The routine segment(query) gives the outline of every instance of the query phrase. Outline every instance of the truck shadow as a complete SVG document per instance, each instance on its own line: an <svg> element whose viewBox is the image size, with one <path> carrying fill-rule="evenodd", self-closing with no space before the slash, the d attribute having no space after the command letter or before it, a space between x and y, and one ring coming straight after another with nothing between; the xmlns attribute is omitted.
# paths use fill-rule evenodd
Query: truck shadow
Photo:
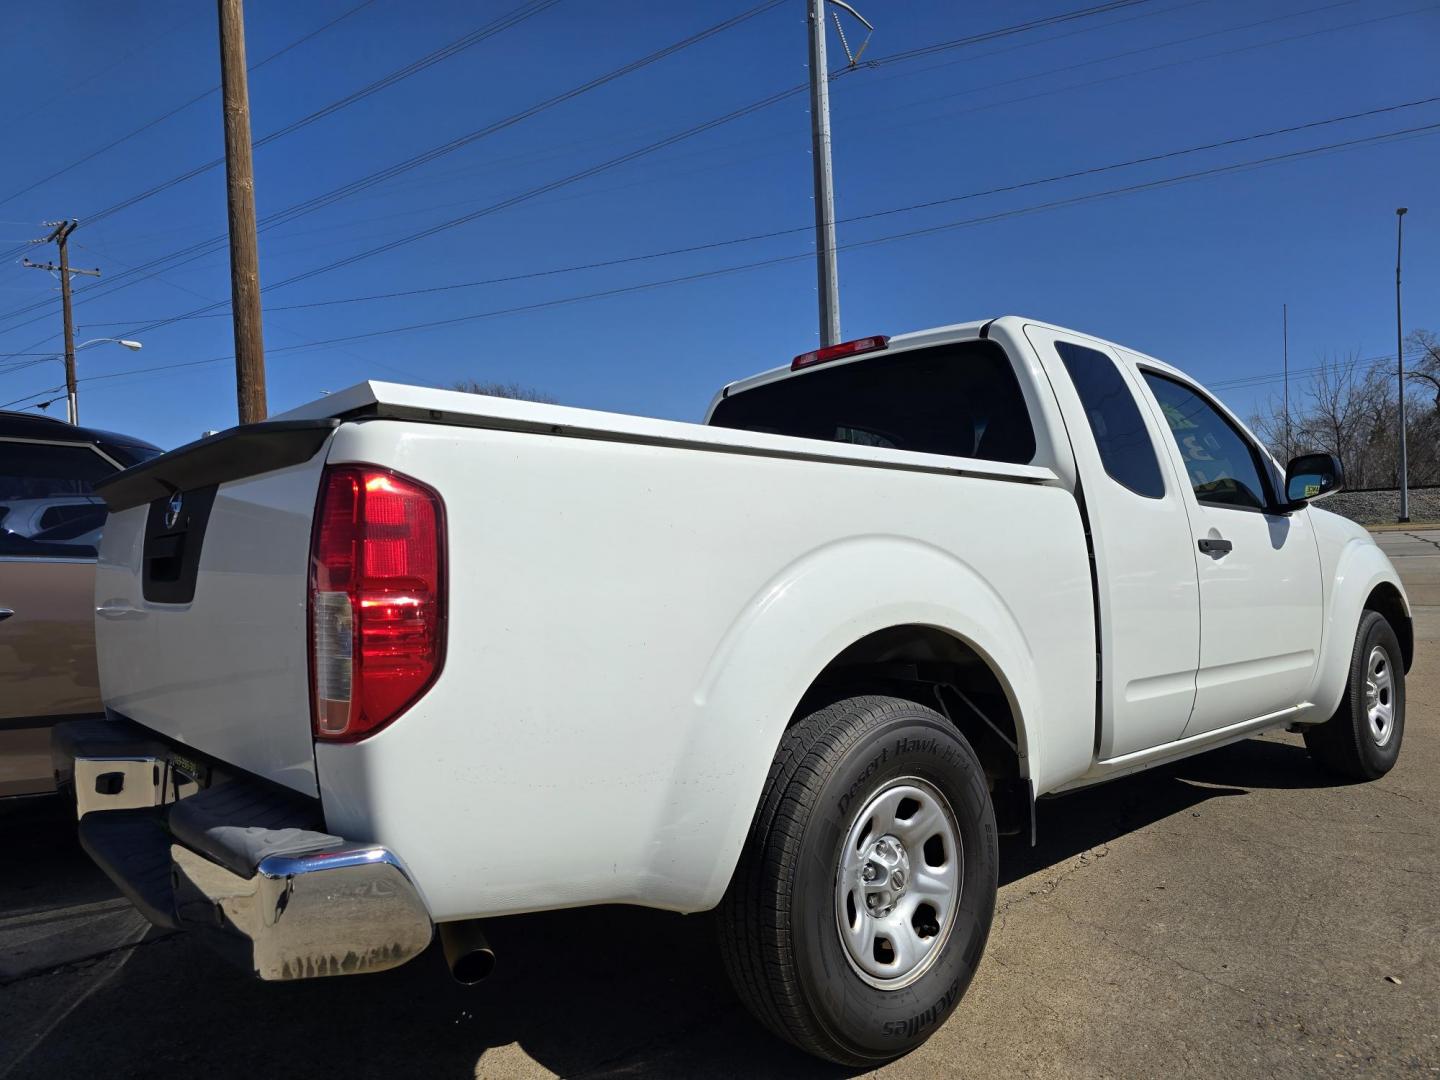
<svg viewBox="0 0 1440 1080"><path fill-rule="evenodd" d="M1014 837L1002 849L1000 880L1001 887L1215 798L1242 796L1254 790L1287 790L1329 787L1339 784L1315 767L1303 746L1273 737L1248 739L1197 756L1063 796L1040 799L1037 808L1037 844L1033 847Z"/></svg>
<svg viewBox="0 0 1440 1080"><path fill-rule="evenodd" d="M452 984L436 948L400 970L355 978L266 985L244 978L191 938L156 934L115 947L110 955L66 956L63 945L33 969L0 979L0 1047L9 1042L23 1056L0 1064L5 1079L83 1074L103 1052L107 1072L117 1077L198 1074L219 1080L298 1068L311 1075L461 1077L535 1073L537 1065L559 1075L593 1077L832 1077L850 1074L815 1061L766 1034L735 1000L717 958L709 920L617 906L493 920L488 929L499 959L495 975L476 988ZM1300 747L1281 742L1252 740L1177 765L1040 805L1038 847L1010 840L1002 848L1001 887L1213 798L1244 795L1247 788L1320 786ZM0 828L20 845L21 859L0 882L0 935L10 935L11 913L34 911L40 902L64 910L116 896L73 841L73 824L51 811L23 809L0 815ZM9 937L0 937L0 955L10 950Z"/></svg>

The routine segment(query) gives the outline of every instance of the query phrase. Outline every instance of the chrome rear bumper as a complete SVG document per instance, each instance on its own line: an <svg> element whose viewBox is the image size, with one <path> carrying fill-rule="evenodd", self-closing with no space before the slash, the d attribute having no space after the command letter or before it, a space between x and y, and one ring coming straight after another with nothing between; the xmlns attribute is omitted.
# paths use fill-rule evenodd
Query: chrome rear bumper
<svg viewBox="0 0 1440 1080"><path fill-rule="evenodd" d="M248 778L227 776L222 768L178 751L136 725L108 720L100 731L92 723L58 726L52 744L57 770L73 770L82 846L155 925L196 931L262 980L286 980L385 970L406 962L427 948L434 932L427 908L399 857L380 845L350 842L322 831L318 803Z"/></svg>
<svg viewBox="0 0 1440 1080"><path fill-rule="evenodd" d="M177 918L182 928L214 930L241 945L239 958L261 979L278 981L385 970L405 963L428 947L433 932L429 915L401 862L384 847L359 845L294 857L271 855L260 862L253 876L244 878L181 845L171 845L172 872Z"/></svg>

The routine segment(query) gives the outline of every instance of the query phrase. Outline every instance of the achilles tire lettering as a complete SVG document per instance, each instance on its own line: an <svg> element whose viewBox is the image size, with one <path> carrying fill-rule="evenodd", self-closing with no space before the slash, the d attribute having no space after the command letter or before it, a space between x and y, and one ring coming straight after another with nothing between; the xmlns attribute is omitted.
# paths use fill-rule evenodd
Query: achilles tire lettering
<svg viewBox="0 0 1440 1080"><path fill-rule="evenodd" d="M882 1035L886 1037L897 1037L910 1038L934 1024L945 1016L958 997L960 990L960 980L958 976L950 985L944 994L929 1008L907 1019L888 1021L882 1026Z"/></svg>

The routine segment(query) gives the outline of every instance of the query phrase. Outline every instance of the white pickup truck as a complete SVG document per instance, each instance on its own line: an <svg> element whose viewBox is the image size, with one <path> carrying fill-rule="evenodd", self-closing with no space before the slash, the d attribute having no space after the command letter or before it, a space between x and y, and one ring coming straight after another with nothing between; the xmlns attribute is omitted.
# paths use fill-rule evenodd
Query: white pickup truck
<svg viewBox="0 0 1440 1080"><path fill-rule="evenodd" d="M1173 367L1113 344L1017 316L833 346L722 389L703 426L368 382L260 424L236 428L132 468L98 487L110 508L96 580L99 665L108 720L59 728L53 748L61 780L74 779L84 846L154 923L204 932L263 979L377 971L410 960L438 934L457 978L476 980L493 962L477 919L610 902L716 914L726 963L740 994L764 1024L811 1053L853 1066L880 1063L917 1046L943 1022L977 971L995 907L999 835L1034 836L1034 802L1279 727L1299 728L1319 766L1350 779L1382 776L1400 751L1413 624L1395 570L1362 528L1309 505L1342 483L1334 457L1310 454L1282 469L1217 399Z"/></svg>

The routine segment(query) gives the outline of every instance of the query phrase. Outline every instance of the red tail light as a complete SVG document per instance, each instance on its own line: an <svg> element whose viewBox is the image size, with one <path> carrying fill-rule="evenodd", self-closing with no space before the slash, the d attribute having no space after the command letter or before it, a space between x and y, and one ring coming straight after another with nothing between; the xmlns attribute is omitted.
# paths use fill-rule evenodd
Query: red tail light
<svg viewBox="0 0 1440 1080"><path fill-rule="evenodd" d="M791 367L792 371L828 361L874 351L881 351L888 347L889 337L884 335L876 335L826 347L794 357Z"/></svg>
<svg viewBox="0 0 1440 1080"><path fill-rule="evenodd" d="M429 688L440 670L444 654L444 507L438 493L414 480L373 466L331 466L325 471L312 537L309 602L313 731L317 739L352 741L373 733L399 716Z"/></svg>

